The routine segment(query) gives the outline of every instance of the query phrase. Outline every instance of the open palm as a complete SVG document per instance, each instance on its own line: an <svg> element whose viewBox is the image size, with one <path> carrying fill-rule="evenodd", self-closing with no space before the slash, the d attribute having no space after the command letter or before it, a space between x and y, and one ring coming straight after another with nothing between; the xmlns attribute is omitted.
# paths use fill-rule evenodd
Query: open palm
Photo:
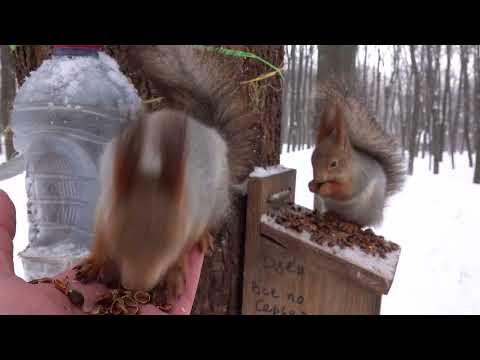
<svg viewBox="0 0 480 360"><path fill-rule="evenodd" d="M68 279L71 287L84 295L84 304L82 308L72 304L68 298L52 284L30 284L15 275L13 261L13 240L16 229L16 214L14 205L6 193L0 190L0 315L14 314L27 315L77 315L85 314L92 310L97 299L109 291L106 287L98 283L85 285L75 280L74 270L70 270L55 277L62 280ZM203 255L199 248L195 247L190 255L189 262L189 273L187 277L186 289L184 295L174 304L170 314L175 315L187 315L191 312L203 262ZM141 315L157 315L166 314L150 304L142 307L140 311Z"/></svg>

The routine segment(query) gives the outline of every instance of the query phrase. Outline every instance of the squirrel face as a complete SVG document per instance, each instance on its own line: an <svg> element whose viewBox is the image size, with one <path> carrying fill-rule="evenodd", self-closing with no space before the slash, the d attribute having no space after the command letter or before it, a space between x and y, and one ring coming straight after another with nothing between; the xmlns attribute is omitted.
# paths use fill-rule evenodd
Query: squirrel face
<svg viewBox="0 0 480 360"><path fill-rule="evenodd" d="M187 243L186 226L186 150L185 139L186 115L179 113L164 111L152 114L142 120L119 140L115 149L112 197L112 208L103 232L107 234L106 239L110 257L115 263L120 272L121 283L126 288L134 290L150 290L156 286L171 265L175 262Z"/></svg>
<svg viewBox="0 0 480 360"><path fill-rule="evenodd" d="M331 105L325 109L323 113L321 125L317 132L316 146L311 159L313 170L314 179L309 183L309 188L311 192L322 196L329 197L339 200L346 200L350 198L352 193L352 149L349 140L344 118L344 113L339 104L334 110ZM332 121L332 112L335 115Z"/></svg>
<svg viewBox="0 0 480 360"><path fill-rule="evenodd" d="M117 265L122 285L127 289L138 290L150 290L157 285L171 264L176 261L176 257L187 241L184 222L186 217L183 197L175 198L165 189L160 188L155 178L137 178L128 195L124 196L115 203L116 208L110 217L110 255Z"/></svg>

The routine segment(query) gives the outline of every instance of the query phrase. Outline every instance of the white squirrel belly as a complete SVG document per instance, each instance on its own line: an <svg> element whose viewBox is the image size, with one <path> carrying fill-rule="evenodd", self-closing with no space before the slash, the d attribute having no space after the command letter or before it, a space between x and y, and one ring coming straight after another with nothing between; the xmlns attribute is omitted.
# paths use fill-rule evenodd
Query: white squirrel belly
<svg viewBox="0 0 480 360"><path fill-rule="evenodd" d="M212 223L220 220L225 214L229 206L228 188L229 176L229 170L227 157L228 151L226 142L216 130L207 127L194 119L189 119L187 128L188 150L186 181L187 181L187 190L188 212L189 212L187 228L187 232L197 231Z"/></svg>

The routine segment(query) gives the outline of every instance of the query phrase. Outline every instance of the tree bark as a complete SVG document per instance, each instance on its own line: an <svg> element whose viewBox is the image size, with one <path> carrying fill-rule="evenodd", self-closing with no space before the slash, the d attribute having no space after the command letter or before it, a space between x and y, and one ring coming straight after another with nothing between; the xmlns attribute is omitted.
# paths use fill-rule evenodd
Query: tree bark
<svg viewBox="0 0 480 360"><path fill-rule="evenodd" d="M314 47L315 46L311 45L309 51L310 61L308 78L307 91L306 113L307 121L307 144L308 148L311 148L313 141L313 116L315 115L312 110L312 101L313 101L312 97L313 75L313 61Z"/></svg>
<svg viewBox="0 0 480 360"><path fill-rule="evenodd" d="M5 145L6 161L10 160L14 155L15 151L13 143L13 133L10 127L10 121L11 113L16 92L15 57L8 45L0 45L1 76L0 111L0 118L1 122L0 127L0 139L0 149L2 144L2 137Z"/></svg>
<svg viewBox="0 0 480 360"><path fill-rule="evenodd" d="M282 149L285 144L287 144L288 139L289 119L290 100L291 94L291 82L290 80L292 75L291 72L291 58L288 49L286 49L285 53L287 60L287 68L284 75L284 82L282 88L282 108L281 123L282 121L281 128L281 137Z"/></svg>
<svg viewBox="0 0 480 360"><path fill-rule="evenodd" d="M309 73L311 57L308 47L305 44L305 51L304 49L305 57L304 72L303 79L303 83L302 85L303 89L302 94L303 92L302 111L302 121L303 125L302 130L302 142L301 147L302 151L306 147L308 142L307 137L308 129L309 127L308 122L309 116L307 107L308 101L308 95Z"/></svg>
<svg viewBox="0 0 480 360"><path fill-rule="evenodd" d="M369 103L368 102L368 74L367 59L368 49L368 45L364 45L364 53L363 72L363 99L365 104Z"/></svg>
<svg viewBox="0 0 480 360"><path fill-rule="evenodd" d="M380 97L381 79L380 64L382 59L381 56L380 49L378 49L377 73L376 76L376 85L375 106L375 113L378 118L380 115Z"/></svg>
<svg viewBox="0 0 480 360"><path fill-rule="evenodd" d="M291 69L291 93L290 100L291 98L290 109L290 118L288 134L288 141L287 152L290 152L294 140L296 129L296 113L295 109L296 105L296 91L297 75L296 70L297 72L296 61L296 45L291 45L291 54L290 58L292 62Z"/></svg>
<svg viewBox="0 0 480 360"><path fill-rule="evenodd" d="M475 131L475 146L476 150L475 159L475 166L474 173L473 182L480 185L480 46L475 44L474 51L474 83L475 87L474 94L474 115L476 128Z"/></svg>
<svg viewBox="0 0 480 360"><path fill-rule="evenodd" d="M237 314L241 313L245 216L246 202L244 196L234 195L232 215L216 237L215 249L213 253L208 255L205 259L192 314ZM257 154L256 165L266 166L278 164L280 160L280 150L281 80L277 77L272 77L257 85L248 87L251 109L259 115L257 126L258 142L255 149ZM117 45L105 46L105 51L119 62L120 69L131 79L143 100L155 98L161 95L157 93L141 69L133 68L129 63L122 48ZM29 46L22 46L17 54L17 62L16 66L19 83L23 83L25 76L31 71L36 69L51 53L50 48L46 46ZM226 47L253 52L278 67L282 68L284 52L282 45L230 45ZM231 79L238 82L252 79L268 71L264 65L249 59L227 58L238 65L238 79ZM152 104L152 109L159 108L159 104Z"/></svg>
<svg viewBox="0 0 480 360"><path fill-rule="evenodd" d="M463 100L464 104L464 139L466 148L468 153L469 165L471 167L473 167L473 162L472 151L470 141L470 90L468 74L469 50L467 45L461 45L461 67L464 77L464 88L463 86L464 96Z"/></svg>
<svg viewBox="0 0 480 360"><path fill-rule="evenodd" d="M450 82L451 52L451 45L446 45L447 67L445 71L445 81L443 97L442 108L442 117L440 135L441 135L440 142L440 161L443 161L443 152L445 151L446 123L447 117L451 115L450 109L452 104L448 101L451 97ZM446 110L448 106L448 111Z"/></svg>
<svg viewBox="0 0 480 360"><path fill-rule="evenodd" d="M294 151L301 149L302 143L302 138L304 122L302 103L303 103L303 96L304 68L304 46L300 45L300 54L298 67L297 88L296 90L297 94L295 108L297 128L297 142L294 148Z"/></svg>
<svg viewBox="0 0 480 360"><path fill-rule="evenodd" d="M344 83L349 90L354 91L355 75L355 63L358 46L356 45L319 45L319 68L318 79L321 81L332 80L332 79Z"/></svg>
<svg viewBox="0 0 480 360"><path fill-rule="evenodd" d="M439 165L441 153L441 134L440 111L440 68L440 45L435 46L434 56L435 64L433 72L433 96L432 100L433 106L432 110L433 132L433 142L432 146L433 150L434 166L434 174L439 174Z"/></svg>
<svg viewBox="0 0 480 360"><path fill-rule="evenodd" d="M418 71L417 63L415 55L415 45L410 45L411 66L414 79L414 107L412 117L412 125L410 131L409 138L410 136L409 145L408 174L413 176L414 166L415 150L418 122L418 117L420 109L420 77Z"/></svg>
<svg viewBox="0 0 480 360"><path fill-rule="evenodd" d="M460 117L460 112L462 100L463 76L463 72L460 72L458 84L456 106L455 110L455 114L452 125L450 137L451 145L451 153L452 169L456 168L455 167L454 155L457 150L458 129L458 125Z"/></svg>

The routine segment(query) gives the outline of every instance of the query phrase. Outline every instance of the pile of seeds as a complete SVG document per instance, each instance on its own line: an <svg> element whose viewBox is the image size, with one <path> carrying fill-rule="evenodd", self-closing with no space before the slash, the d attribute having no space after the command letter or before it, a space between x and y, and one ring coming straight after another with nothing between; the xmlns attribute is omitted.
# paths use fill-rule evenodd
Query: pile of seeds
<svg viewBox="0 0 480 360"><path fill-rule="evenodd" d="M152 304L153 297L151 293L144 291L138 291L134 293L132 291L123 289L115 289L106 294L96 301L96 306L90 314L95 315L135 315L139 314L141 305ZM157 307L164 312L169 312L173 306L169 305L164 305Z"/></svg>
<svg viewBox="0 0 480 360"><path fill-rule="evenodd" d="M160 301L159 297L145 291L141 291L133 292L129 290L121 289L114 289L97 299L93 310L86 312L90 315L139 315L141 306L149 304L152 304L162 311L167 313L171 311L172 305L166 302ZM74 289L70 286L70 282L67 276L64 280L47 278L30 281L30 284L52 284L60 291L69 298L70 302L77 307L82 308L84 304L84 297L78 290Z"/></svg>
<svg viewBox="0 0 480 360"><path fill-rule="evenodd" d="M323 214L321 218L317 216L316 212L294 205L286 207L283 207L278 210L271 210L266 214L275 220L277 224L300 233L304 231L311 234L310 240L324 246L332 247L337 246L342 249L358 247L366 254L383 258L389 253L399 249L398 245L385 240L384 237L376 235L371 229L362 230L360 226L351 222L344 221L336 215L331 213Z"/></svg>

